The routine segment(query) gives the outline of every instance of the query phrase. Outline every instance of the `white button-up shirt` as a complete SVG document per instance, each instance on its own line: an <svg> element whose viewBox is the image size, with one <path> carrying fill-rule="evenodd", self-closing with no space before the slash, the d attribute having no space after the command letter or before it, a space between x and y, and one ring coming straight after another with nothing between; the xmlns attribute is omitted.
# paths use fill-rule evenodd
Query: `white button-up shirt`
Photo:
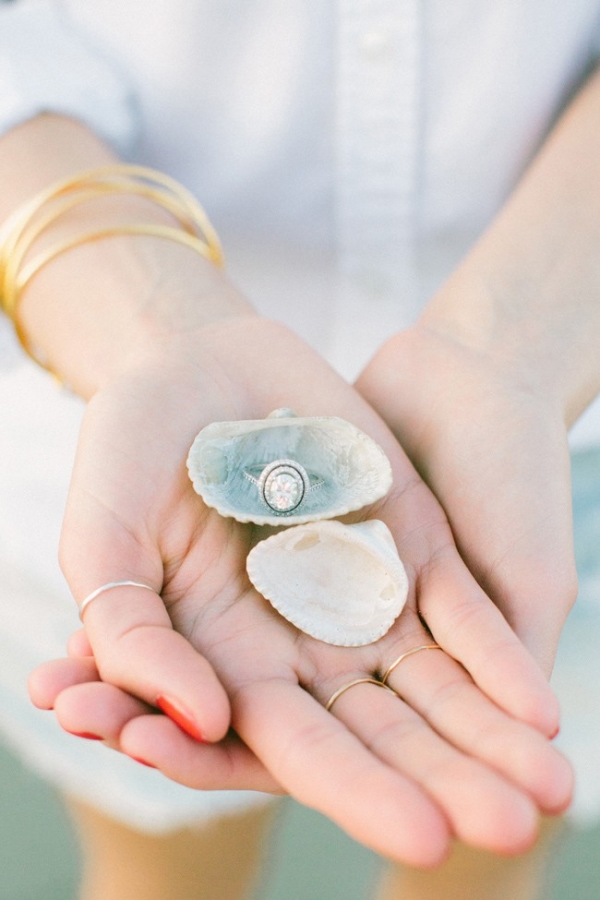
<svg viewBox="0 0 600 900"><path fill-rule="evenodd" d="M27 116L38 106L70 109L118 145L130 144L130 152L184 180L207 206L222 233L234 274L263 311L287 321L330 357L345 374L353 377L384 339L409 322L495 214L564 103L595 59L600 10L599 0L395 0L268 0L208 2L184 0L18 0L0 5L0 118L13 125L21 106ZM133 149L130 136L137 129L139 140Z"/></svg>

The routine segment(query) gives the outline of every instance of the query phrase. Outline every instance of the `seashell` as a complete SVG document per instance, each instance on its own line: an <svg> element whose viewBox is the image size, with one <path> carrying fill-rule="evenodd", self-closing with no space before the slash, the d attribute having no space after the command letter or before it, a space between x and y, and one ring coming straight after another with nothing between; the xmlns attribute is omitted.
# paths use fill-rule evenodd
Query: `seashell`
<svg viewBox="0 0 600 900"><path fill-rule="evenodd" d="M195 489L207 505L216 509L221 515L261 525L294 525L316 520L341 516L378 500L388 492L392 482L391 466L384 452L370 437L349 422L337 417L297 417L289 410L277 410L265 419L213 423L204 428L194 440L187 461L189 473Z"/></svg>
<svg viewBox="0 0 600 900"><path fill-rule="evenodd" d="M337 521L320 521L284 530L257 544L247 556L247 572L254 586L274 607L281 615L302 631L326 643L342 646L362 646L376 641L388 631L404 606L408 592L408 579L389 529L380 520L371 520L347 526Z"/></svg>

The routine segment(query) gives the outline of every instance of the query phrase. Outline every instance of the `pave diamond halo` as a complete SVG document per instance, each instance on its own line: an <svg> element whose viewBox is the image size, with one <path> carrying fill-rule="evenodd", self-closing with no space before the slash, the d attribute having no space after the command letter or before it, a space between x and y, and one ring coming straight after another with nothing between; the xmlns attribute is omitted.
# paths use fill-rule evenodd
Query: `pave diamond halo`
<svg viewBox="0 0 600 900"><path fill-rule="evenodd" d="M311 488L309 476L304 468L294 460L275 460L264 468L258 481L258 488L266 505L276 513L287 514L293 511L301 504L305 494Z"/></svg>
<svg viewBox="0 0 600 900"><path fill-rule="evenodd" d="M294 459L277 459L261 467L253 467L256 474L246 469L243 476L257 486L261 501L276 515L288 515L297 510L308 492L324 484L323 480L309 475L305 468Z"/></svg>

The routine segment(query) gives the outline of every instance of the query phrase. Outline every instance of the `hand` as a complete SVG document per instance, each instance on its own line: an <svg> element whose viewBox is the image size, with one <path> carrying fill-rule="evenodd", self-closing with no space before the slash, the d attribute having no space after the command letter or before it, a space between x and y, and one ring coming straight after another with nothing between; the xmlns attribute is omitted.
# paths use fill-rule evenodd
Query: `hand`
<svg viewBox="0 0 600 900"><path fill-rule="evenodd" d="M524 850L536 837L536 807L548 813L561 811L570 800L570 768L543 738L557 729L557 707L544 677L459 558L444 514L385 426L364 401L295 337L279 326L252 317L203 329L201 335L140 359L92 399L86 415L65 522L61 559L76 598L111 580L131 579L152 585L163 597L138 589L111 590L87 609L86 628L95 659L77 658L44 671L31 683L34 700L55 707L61 721L75 731L94 731L125 752L158 766L168 776L196 787L242 787L285 790L334 819L352 835L383 854L422 867L440 862L448 850L450 835L505 854ZM331 647L299 633L251 588L243 568L252 530L215 514L193 492L183 463L195 433L210 421L261 417L282 404L293 406L299 414L337 414L355 423L381 444L391 460L396 482L388 498L360 515L382 518L393 533L412 585L408 605L387 636L373 645L352 649ZM444 651L424 652L405 660L390 679L402 700L372 685L359 685L343 695L329 714L323 706L336 689L354 678L381 672L403 651L431 640L419 613ZM180 731L170 719L155 714L159 695L186 715L189 729L213 743L202 744ZM223 740L231 724L238 738Z"/></svg>
<svg viewBox="0 0 600 900"><path fill-rule="evenodd" d="M515 362L507 356L480 353L434 329L418 325L389 340L359 378L357 388L388 423L445 510L462 557L473 574L549 677L563 624L576 596L577 588L573 548L569 461L564 419L558 406L545 397Z"/></svg>

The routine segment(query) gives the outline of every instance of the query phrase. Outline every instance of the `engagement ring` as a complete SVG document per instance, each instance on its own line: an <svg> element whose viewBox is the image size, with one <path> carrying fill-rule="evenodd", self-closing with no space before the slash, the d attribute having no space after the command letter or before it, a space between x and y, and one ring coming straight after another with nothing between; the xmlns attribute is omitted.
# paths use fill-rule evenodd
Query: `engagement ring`
<svg viewBox="0 0 600 900"><path fill-rule="evenodd" d="M294 460L290 459L279 459L271 462L260 469L255 466L256 475L250 470L244 470L244 476L258 487L259 493L262 500L271 510L280 515L286 515L297 509L308 492L315 489L325 482L321 479L316 478L312 480L304 467Z"/></svg>

